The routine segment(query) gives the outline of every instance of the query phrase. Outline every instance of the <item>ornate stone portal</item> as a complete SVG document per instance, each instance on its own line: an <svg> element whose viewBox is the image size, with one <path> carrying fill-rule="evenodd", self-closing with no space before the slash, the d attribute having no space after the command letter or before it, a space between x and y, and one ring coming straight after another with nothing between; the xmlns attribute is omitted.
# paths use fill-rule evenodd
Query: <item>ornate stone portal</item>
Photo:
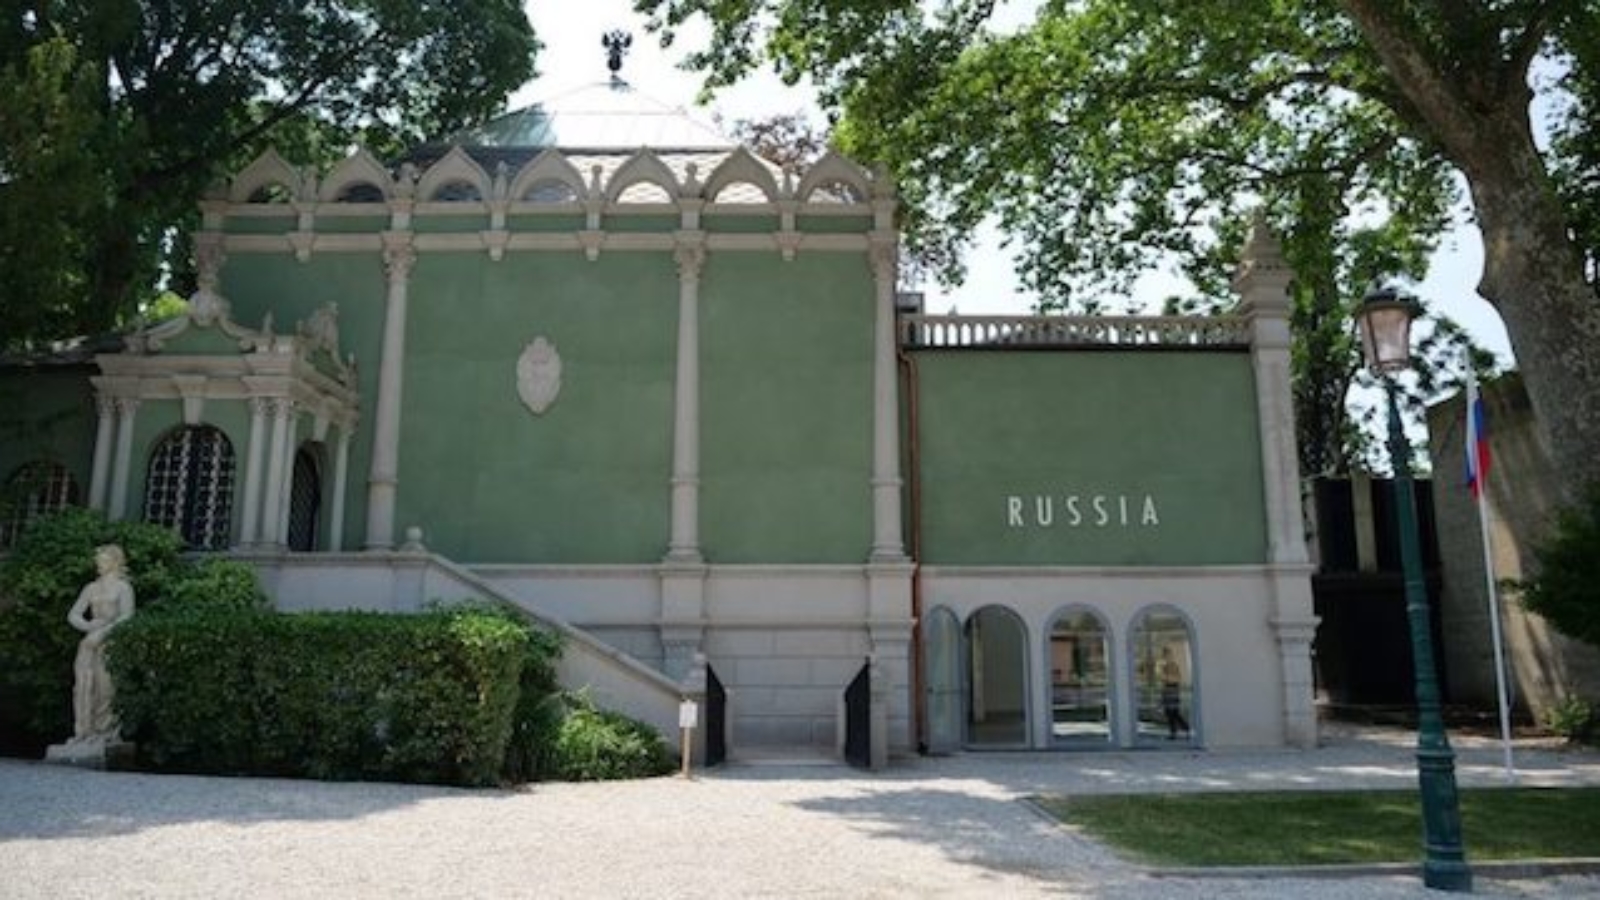
<svg viewBox="0 0 1600 900"><path fill-rule="evenodd" d="M106 660L106 642L114 628L133 616L135 609L134 591L125 575L125 554L118 545L104 545L96 549L95 560L100 577L85 586L67 616L67 621L83 634L74 664L74 735L69 741L48 748L47 759L54 762L104 767L107 757L123 745L113 709L114 687Z"/></svg>

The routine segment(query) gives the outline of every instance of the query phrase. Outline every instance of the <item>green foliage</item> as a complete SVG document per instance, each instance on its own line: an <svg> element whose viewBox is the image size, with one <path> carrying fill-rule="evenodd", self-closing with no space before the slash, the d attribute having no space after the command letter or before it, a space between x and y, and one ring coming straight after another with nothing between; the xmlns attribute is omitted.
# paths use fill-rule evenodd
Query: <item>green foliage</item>
<svg viewBox="0 0 1600 900"><path fill-rule="evenodd" d="M261 589L254 569L248 563L222 558L207 558L183 569L171 581L164 596L155 598L160 612L178 608L200 611L266 611L269 602Z"/></svg>
<svg viewBox="0 0 1600 900"><path fill-rule="evenodd" d="M1545 617L1560 633L1600 648L1600 483L1590 487L1581 503L1562 512L1553 531L1534 549L1537 562L1534 575L1523 583L1525 604L1531 610Z"/></svg>
<svg viewBox="0 0 1600 900"><path fill-rule="evenodd" d="M1588 741L1593 733L1595 721L1595 711L1593 705L1581 698L1574 696L1568 696L1547 710L1544 717L1546 727L1552 732L1564 738L1570 743L1579 743Z"/></svg>
<svg viewBox="0 0 1600 900"><path fill-rule="evenodd" d="M539 629L529 629L530 638L519 678L519 693L513 719L512 731L507 745L502 773L505 780L512 783L522 783L547 778L555 767L555 747L565 710L565 705L556 676L555 663L561 653L561 640L556 634Z"/></svg>
<svg viewBox="0 0 1600 900"><path fill-rule="evenodd" d="M107 542L122 545L127 558L129 576L141 611L164 596L186 571L179 557L180 540L168 529L131 522L108 522L98 514L75 508L31 523L0 568L0 657L6 662L0 668L0 747L16 752L36 752L46 744L71 736L72 665L80 635L65 619L83 586L98 577L93 558L94 548Z"/></svg>
<svg viewBox="0 0 1600 900"><path fill-rule="evenodd" d="M671 753L658 733L648 725L615 712L599 709L584 695L569 695L565 701L567 708L557 731L549 774L558 780L577 781L611 780L659 776L674 770Z"/></svg>
<svg viewBox="0 0 1600 900"><path fill-rule="evenodd" d="M362 613L271 614L180 609L132 620L112 644L110 658L124 734L139 744L142 763L166 770L484 785L498 782L513 730L522 677L533 656L528 628L507 617L476 610L444 611L413 615ZM551 643L542 641L536 665L549 668Z"/></svg>
<svg viewBox="0 0 1600 900"><path fill-rule="evenodd" d="M10 10L0 29L0 179L0 278L11 293L0 307L0 349L14 349L47 339L104 331L125 324L152 290L165 261L181 289L188 269L184 240L172 241L172 230L194 222L196 204L208 184L275 144L295 163L322 163L359 141L383 155L426 137L438 139L494 113L506 95L532 75L536 41L521 5L497 0L146 0L110 4L95 0L68 0Z"/></svg>

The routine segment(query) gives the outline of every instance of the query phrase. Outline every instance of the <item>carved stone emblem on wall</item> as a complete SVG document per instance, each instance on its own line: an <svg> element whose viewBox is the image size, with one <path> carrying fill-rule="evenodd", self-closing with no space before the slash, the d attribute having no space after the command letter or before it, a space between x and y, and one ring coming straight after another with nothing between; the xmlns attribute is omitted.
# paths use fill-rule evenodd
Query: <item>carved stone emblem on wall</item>
<svg viewBox="0 0 1600 900"><path fill-rule="evenodd" d="M517 363L517 388L522 402L536 415L543 414L556 400L561 388L562 361L556 347L543 336L539 336L526 346Z"/></svg>

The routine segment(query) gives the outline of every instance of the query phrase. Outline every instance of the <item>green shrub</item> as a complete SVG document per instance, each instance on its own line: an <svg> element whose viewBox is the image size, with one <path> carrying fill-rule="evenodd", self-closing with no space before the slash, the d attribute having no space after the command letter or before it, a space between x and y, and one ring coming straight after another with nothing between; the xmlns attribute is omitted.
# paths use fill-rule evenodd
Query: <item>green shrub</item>
<svg viewBox="0 0 1600 900"><path fill-rule="evenodd" d="M1546 727L1552 732L1564 738L1570 743L1585 742L1590 738L1594 724L1594 708L1589 702L1574 696L1568 696L1546 711L1544 717Z"/></svg>
<svg viewBox="0 0 1600 900"><path fill-rule="evenodd" d="M566 711L557 732L550 775L559 780L588 781L651 777L670 773L675 768L671 753L656 731L646 724L617 713L596 708L586 696L569 694L566 699Z"/></svg>
<svg viewBox="0 0 1600 900"><path fill-rule="evenodd" d="M530 639L519 678L519 694L513 718L512 734L507 746L502 772L503 778L510 783L522 783L546 778L554 767L556 739L566 709L557 679L555 664L561 653L561 640L556 634L537 629L530 629Z"/></svg>
<svg viewBox="0 0 1600 900"><path fill-rule="evenodd" d="M135 522L108 522L100 514L75 508L31 523L0 568L0 668L0 750L38 754L46 744L70 737L72 728L71 697L74 655L81 635L66 622L66 615L84 585L98 577L93 558L94 548L104 543L119 543L126 555L129 575L140 611L161 599L186 568L179 556L180 540L168 529Z"/></svg>
<svg viewBox="0 0 1600 900"><path fill-rule="evenodd" d="M369 613L319 613L288 615L180 607L130 621L111 646L110 659L125 736L138 742L141 763L162 770L483 785L498 782L513 733L520 689L534 641L527 626L504 616L473 610L404 615Z"/></svg>
<svg viewBox="0 0 1600 900"><path fill-rule="evenodd" d="M221 611L265 611L269 602L261 589L254 568L246 563L235 560L212 557L179 569L169 581L165 596L154 598L152 606L163 611L179 606L190 609Z"/></svg>
<svg viewBox="0 0 1600 900"><path fill-rule="evenodd" d="M1521 585L1525 589L1524 602L1528 608L1547 618L1556 629L1570 637L1600 648L1600 485L1593 485L1586 492L1582 502L1561 514L1552 533L1534 549L1537 562L1534 576Z"/></svg>

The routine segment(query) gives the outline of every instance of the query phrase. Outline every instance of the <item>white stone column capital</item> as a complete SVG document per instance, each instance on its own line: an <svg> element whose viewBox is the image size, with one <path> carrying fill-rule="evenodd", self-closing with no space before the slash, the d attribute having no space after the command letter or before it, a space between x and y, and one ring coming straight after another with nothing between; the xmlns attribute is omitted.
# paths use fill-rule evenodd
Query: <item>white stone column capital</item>
<svg viewBox="0 0 1600 900"><path fill-rule="evenodd" d="M410 274L416 260L416 253L411 232L400 232L390 231L382 233L383 251L383 260L388 277L391 282L409 280Z"/></svg>

